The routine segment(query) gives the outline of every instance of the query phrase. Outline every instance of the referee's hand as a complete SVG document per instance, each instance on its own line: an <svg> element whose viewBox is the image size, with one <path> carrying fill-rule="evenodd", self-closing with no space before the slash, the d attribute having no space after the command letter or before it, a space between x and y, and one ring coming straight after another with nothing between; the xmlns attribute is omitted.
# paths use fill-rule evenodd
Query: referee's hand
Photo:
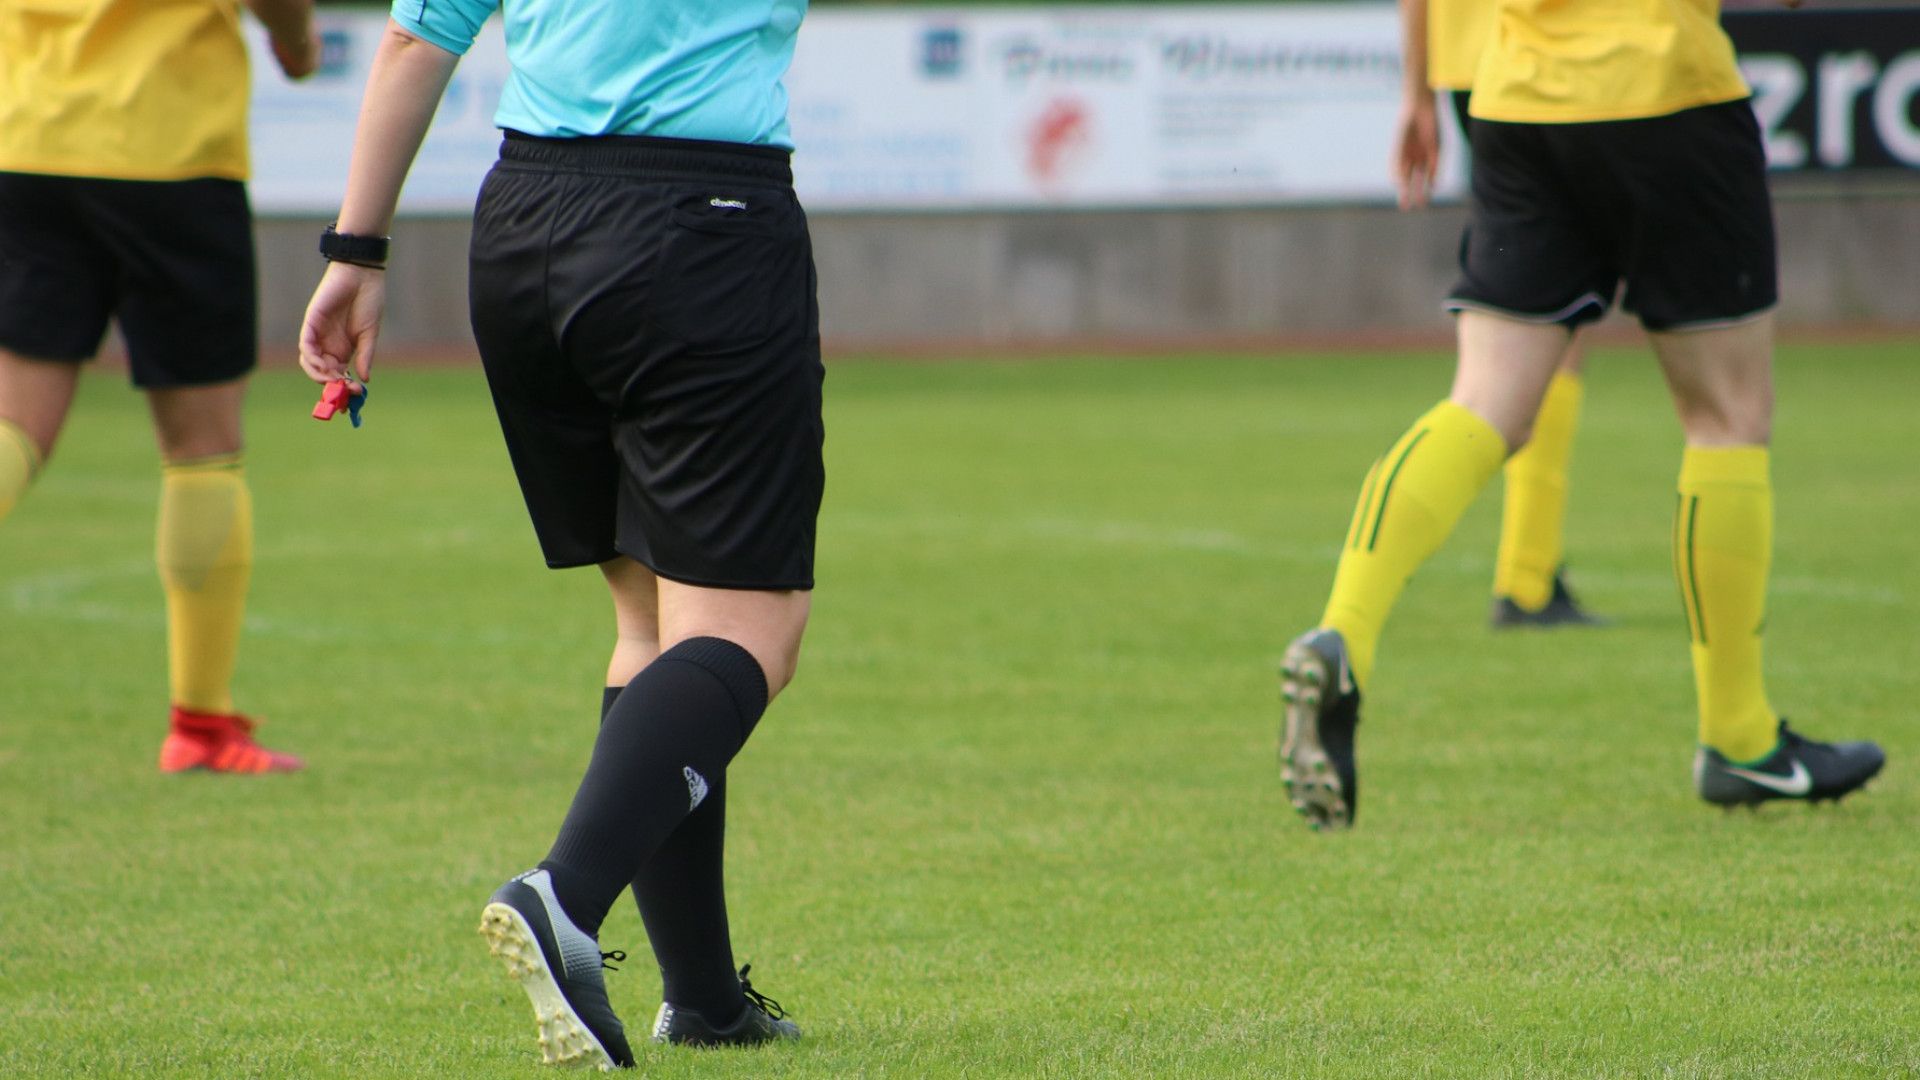
<svg viewBox="0 0 1920 1080"><path fill-rule="evenodd" d="M385 296L385 270L341 262L330 262L308 306L299 337L299 358L301 366L313 381L324 383L343 378L363 385L370 377Z"/></svg>

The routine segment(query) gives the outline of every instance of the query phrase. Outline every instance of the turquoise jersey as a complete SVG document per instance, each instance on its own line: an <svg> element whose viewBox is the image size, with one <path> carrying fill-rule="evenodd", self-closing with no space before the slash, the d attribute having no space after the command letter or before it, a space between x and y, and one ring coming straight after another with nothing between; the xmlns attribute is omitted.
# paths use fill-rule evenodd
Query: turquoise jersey
<svg viewBox="0 0 1920 1080"><path fill-rule="evenodd" d="M503 0L393 0L392 19L405 30L456 55L463 54L495 7L503 8L510 75L495 116L499 127L538 136L643 135L791 147L783 76L790 64L807 0Z"/></svg>

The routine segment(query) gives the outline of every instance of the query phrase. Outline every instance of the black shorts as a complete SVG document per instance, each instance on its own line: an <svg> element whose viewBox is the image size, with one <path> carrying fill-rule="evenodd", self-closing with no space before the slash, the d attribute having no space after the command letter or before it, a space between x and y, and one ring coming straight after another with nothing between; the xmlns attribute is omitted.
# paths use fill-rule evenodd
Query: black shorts
<svg viewBox="0 0 1920 1080"><path fill-rule="evenodd" d="M234 180L132 181L0 172L0 346L29 358L78 362L94 356L111 320L117 320L127 346L133 383L146 389L212 384L233 380L254 368L257 350L256 270L250 212L244 184Z"/></svg>
<svg viewBox="0 0 1920 1080"><path fill-rule="evenodd" d="M811 589L816 520L823 489L822 380L815 277L806 218L792 190L787 152L773 148L640 137L540 139L510 134L480 193L471 248L470 302L474 331L514 467L546 560L554 568L603 562L623 552L668 579L701 586L761 589Z"/></svg>
<svg viewBox="0 0 1920 1080"><path fill-rule="evenodd" d="M1775 239L1760 131L1748 101L1738 100L1649 119L1571 124L1521 124L1475 119L1469 129L1473 156L1470 223L1460 245L1461 276L1445 305L1451 310L1485 310L1529 321L1576 326L1603 316L1624 281L1623 307L1654 331L1697 329L1738 322L1771 310L1777 299Z"/></svg>

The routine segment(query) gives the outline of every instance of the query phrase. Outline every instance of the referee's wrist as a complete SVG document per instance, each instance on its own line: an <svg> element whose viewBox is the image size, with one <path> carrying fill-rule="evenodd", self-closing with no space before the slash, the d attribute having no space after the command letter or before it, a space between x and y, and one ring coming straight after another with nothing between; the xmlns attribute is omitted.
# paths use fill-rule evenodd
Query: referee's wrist
<svg viewBox="0 0 1920 1080"><path fill-rule="evenodd" d="M328 225L319 238L318 251L329 262L341 262L372 269L386 269L391 238L384 236L363 235L338 231L336 222Z"/></svg>

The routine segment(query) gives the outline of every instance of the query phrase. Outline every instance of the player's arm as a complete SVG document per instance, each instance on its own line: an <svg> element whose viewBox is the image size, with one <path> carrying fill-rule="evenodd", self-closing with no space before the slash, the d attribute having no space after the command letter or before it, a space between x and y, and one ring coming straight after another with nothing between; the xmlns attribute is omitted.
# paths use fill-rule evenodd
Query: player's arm
<svg viewBox="0 0 1920 1080"><path fill-rule="evenodd" d="M246 0L246 6L267 29L271 48L277 62L288 78L297 80L312 74L317 68L320 56L320 47L313 21L313 0Z"/></svg>
<svg viewBox="0 0 1920 1080"><path fill-rule="evenodd" d="M365 237L385 237L391 229L400 190L460 56L390 22L374 57L360 113L343 204L335 227L339 233ZM300 336L300 363L313 380L325 382L356 375L361 380L368 378L384 304L384 269L333 260L329 264L307 310Z"/></svg>
<svg viewBox="0 0 1920 1080"><path fill-rule="evenodd" d="M1427 205L1439 161L1438 124L1434 93L1428 84L1427 0L1400 0L1403 81L1401 110L1396 127L1392 172L1402 210Z"/></svg>

